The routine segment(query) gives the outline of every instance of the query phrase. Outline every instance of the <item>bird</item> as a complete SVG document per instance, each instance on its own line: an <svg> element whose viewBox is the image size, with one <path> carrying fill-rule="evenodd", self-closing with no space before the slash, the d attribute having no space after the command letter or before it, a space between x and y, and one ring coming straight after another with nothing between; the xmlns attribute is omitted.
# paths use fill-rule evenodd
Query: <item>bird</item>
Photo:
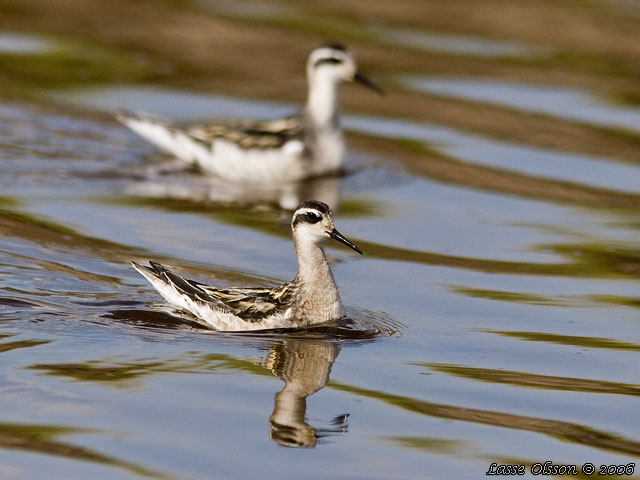
<svg viewBox="0 0 640 480"><path fill-rule="evenodd" d="M260 364L285 382L284 388L275 394L273 412L269 418L270 428L270 438L280 445L291 447L315 447L321 438L337 434L345 434L348 430L348 414L336 415L329 424L318 428L309 424L307 420L307 398L325 387L329 382L331 369L340 351L339 343L324 339L296 338L292 336L281 336L276 343L269 347L269 351Z"/></svg>
<svg viewBox="0 0 640 480"><path fill-rule="evenodd" d="M384 91L380 87L358 71L354 55L343 45L338 43L328 43L312 51L307 62L308 94L306 103L299 113L287 118L268 121L241 120L226 124L196 125L180 128L149 117L123 112L116 112L116 118L125 125L160 149L192 165L196 165L203 173L242 183L262 183L291 182L340 172L344 155L345 145L340 119L340 83L353 80L383 95Z"/></svg>
<svg viewBox="0 0 640 480"><path fill-rule="evenodd" d="M298 266L298 272L294 279L275 288L215 288L180 276L157 262L150 261L148 266L142 266L133 260L132 264L170 304L192 314L199 323L214 330L239 332L272 329L300 329L336 321L345 316L345 311L332 273L323 248L325 241L331 238L351 248L360 254L364 253L335 228L333 210L326 204L313 199L301 203L293 214L291 224Z"/></svg>

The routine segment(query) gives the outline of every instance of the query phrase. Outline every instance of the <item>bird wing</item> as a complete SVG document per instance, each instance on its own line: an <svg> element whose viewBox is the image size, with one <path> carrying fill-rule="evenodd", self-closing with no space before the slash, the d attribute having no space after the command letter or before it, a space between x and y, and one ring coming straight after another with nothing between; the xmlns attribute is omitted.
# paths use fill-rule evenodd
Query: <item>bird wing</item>
<svg viewBox="0 0 640 480"><path fill-rule="evenodd" d="M269 316L285 310L291 305L295 287L290 283L286 283L276 289L260 288L229 288L219 289L203 285L198 286L212 297L223 303L233 314L247 321L254 322L259 321Z"/></svg>
<svg viewBox="0 0 640 480"><path fill-rule="evenodd" d="M230 313L248 322L257 322L269 316L285 310L292 304L296 282L286 283L277 288L272 289L266 288L215 288L196 281L187 279L174 273L159 263L150 261L150 267L142 266L134 262L134 266L144 275L149 274L167 284L172 285L175 290L197 302L203 303L223 312Z"/></svg>
<svg viewBox="0 0 640 480"><path fill-rule="evenodd" d="M219 139L231 142L243 149L259 149L263 150L279 148L291 140L299 138L303 130L302 122L300 117L294 116L288 118L261 122L245 120L226 124L217 124L206 126L194 126L186 130L187 135L201 142L210 143Z"/></svg>

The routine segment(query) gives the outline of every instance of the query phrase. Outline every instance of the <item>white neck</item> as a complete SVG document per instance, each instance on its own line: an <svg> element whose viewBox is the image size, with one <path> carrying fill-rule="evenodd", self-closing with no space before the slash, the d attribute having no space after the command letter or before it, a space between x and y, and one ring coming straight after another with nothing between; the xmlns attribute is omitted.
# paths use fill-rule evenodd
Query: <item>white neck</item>
<svg viewBox="0 0 640 480"><path fill-rule="evenodd" d="M298 238L294 241L298 263L298 276L301 281L308 285L314 284L335 286L335 282L324 252L322 248L311 239L307 238Z"/></svg>
<svg viewBox="0 0 640 480"><path fill-rule="evenodd" d="M305 311L304 315L313 323L337 318L345 314L334 278L322 248L311 239L303 237L294 239L298 262L298 279L300 286L300 304L304 306Z"/></svg>
<svg viewBox="0 0 640 480"><path fill-rule="evenodd" d="M339 128L340 104L339 81L325 72L313 72L309 77L309 91L306 106L306 113L315 126L319 128Z"/></svg>

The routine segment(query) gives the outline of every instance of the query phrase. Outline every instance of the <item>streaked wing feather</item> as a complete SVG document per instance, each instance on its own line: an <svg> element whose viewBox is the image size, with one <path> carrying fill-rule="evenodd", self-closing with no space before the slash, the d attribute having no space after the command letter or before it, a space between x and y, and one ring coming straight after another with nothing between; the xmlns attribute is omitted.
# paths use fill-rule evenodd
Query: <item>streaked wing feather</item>
<svg viewBox="0 0 640 480"><path fill-rule="evenodd" d="M137 267L146 270L164 282L173 286L179 293L199 302L206 304L218 310L235 315L248 322L257 322L280 311L286 310L292 303L297 283L296 281L286 283L277 288L272 289L266 288L215 288L196 281L187 279L172 272L167 268L156 262L150 261L150 267L144 267L134 263Z"/></svg>
<svg viewBox="0 0 640 480"><path fill-rule="evenodd" d="M195 126L188 129L186 133L193 138L201 142L210 143L217 139L222 139L234 143L243 149L266 149L279 148L289 141L298 137L302 132L302 123L298 117L289 117L289 118L263 122L243 121L226 124L216 124L208 126Z"/></svg>
<svg viewBox="0 0 640 480"><path fill-rule="evenodd" d="M188 280L170 271L166 270L159 276L172 285L173 285L176 290L185 295L204 303L209 304L219 310L226 312L233 313L231 309L220 299L214 296L210 295L207 291L202 288L204 285L192 280Z"/></svg>
<svg viewBox="0 0 640 480"><path fill-rule="evenodd" d="M295 288L290 282L275 289L259 288L238 288L216 289L211 287L201 286L210 296L217 298L222 302L230 309L232 313L245 320L253 322L258 321L264 318L286 309L291 303L294 289Z"/></svg>
<svg viewBox="0 0 640 480"><path fill-rule="evenodd" d="M172 286L178 292L200 302L208 304L224 312L230 312L229 308L217 298L208 294L201 283L191 280L185 278L172 272L163 265L153 261L149 262L150 267L142 266L134 263L134 265L147 271L162 281Z"/></svg>

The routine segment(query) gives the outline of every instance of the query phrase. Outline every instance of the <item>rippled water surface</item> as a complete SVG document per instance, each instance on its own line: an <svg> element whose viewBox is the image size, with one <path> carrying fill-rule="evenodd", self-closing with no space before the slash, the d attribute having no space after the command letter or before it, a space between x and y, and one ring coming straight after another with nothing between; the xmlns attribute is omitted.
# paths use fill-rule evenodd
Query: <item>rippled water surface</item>
<svg viewBox="0 0 640 480"><path fill-rule="evenodd" d="M208 178L159 153L112 118L112 112L124 107L183 121L244 117L272 118L292 112L305 95L278 90L241 91L243 73L220 72L217 86L184 82L197 69L169 46L161 54L120 24L122 44L113 46L114 32L79 35L69 25L63 36L37 15L0 35L0 61L9 66L0 104L0 479L233 479L256 478L436 479L484 478L491 462L525 465L528 478L535 463L628 465L640 459L640 149L634 68L563 56L572 38L482 35L482 25L471 22L451 29L403 20L400 10L354 15L350 5L327 4L315 19L300 20L311 7L279 2L254 2L239 10L228 2L154 2L152 10L142 12L160 27L156 35L174 35L171 22L191 24L194 48L209 37L197 37L199 22L214 21L222 38L234 38L233 28L253 26L255 35L291 35L311 44L332 33L353 44L372 78L377 74L389 89L384 99L346 86L344 123L349 144L346 176L253 189ZM335 243L326 249L350 319L338 325L305 331L234 334L205 330L186 315L168 308L151 286L130 267L130 260L158 260L195 279L218 285L276 285L295 276L296 263L289 228L291 209L305 198L318 198L334 206L338 229L366 252L361 257ZM253 82L290 67L285 49L252 66ZM598 2L604 11L640 25L625 2ZM66 43L53 53L37 42L56 31ZM602 83L598 98L587 95L596 76ZM621 52L607 42L601 49L614 56ZM478 77L461 71L474 61ZM108 6L101 26L114 22ZM627 98L625 107L602 99ZM303 63L306 48L290 55ZM504 77L486 80L489 68ZM534 79L512 81L520 71Z"/></svg>
<svg viewBox="0 0 640 480"><path fill-rule="evenodd" d="M443 79L433 78L415 78L406 80L409 87L419 91L505 105L519 109L573 119L587 123L591 123L634 130L640 130L640 108L621 107L599 98L596 92L589 92L567 87L562 88L527 84L517 84L487 80L463 80L452 78Z"/></svg>

